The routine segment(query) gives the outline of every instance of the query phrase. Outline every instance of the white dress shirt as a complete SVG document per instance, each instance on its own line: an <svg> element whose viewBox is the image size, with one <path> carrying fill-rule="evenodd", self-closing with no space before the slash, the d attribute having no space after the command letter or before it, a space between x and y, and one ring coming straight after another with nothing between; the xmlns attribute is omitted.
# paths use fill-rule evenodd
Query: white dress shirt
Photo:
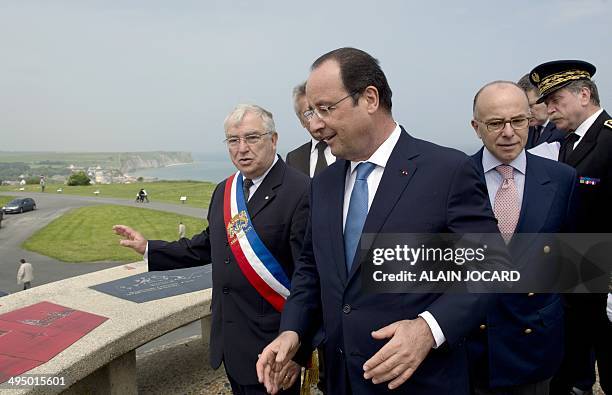
<svg viewBox="0 0 612 395"><path fill-rule="evenodd" d="M375 196L389 158L394 148L400 137L401 129L397 123L396 127L386 140L379 147L367 161L375 164L376 166L370 174L367 180L368 188L368 213ZM351 194L355 183L356 175L356 168L360 162L352 161L346 175L343 211L343 230L346 223ZM436 320L430 312L425 311L418 315L425 320L429 327L433 335L435 343L434 348L440 347L445 341L445 336Z"/></svg>
<svg viewBox="0 0 612 395"><path fill-rule="evenodd" d="M603 108L596 112L584 121L584 122L573 132L579 136L579 138L575 143L573 148L575 149L578 145L588 130L603 111Z"/></svg>
<svg viewBox="0 0 612 395"><path fill-rule="evenodd" d="M493 209L496 194L503 181L503 177L495 168L498 166L503 164L500 160L493 156L489 150L485 147L483 151L482 163L490 202ZM522 207L523 194L524 190L526 169L526 155L524 149L509 165L513 167L514 182L517 190L519 207Z"/></svg>
<svg viewBox="0 0 612 395"><path fill-rule="evenodd" d="M311 138L310 164L309 169L311 179L314 175L314 174L318 158L318 151L316 148L316 144L319 142L313 138ZM334 163L336 159L334 155L333 155L329 146L327 146L324 151L324 155L326 159L326 162L328 166Z"/></svg>

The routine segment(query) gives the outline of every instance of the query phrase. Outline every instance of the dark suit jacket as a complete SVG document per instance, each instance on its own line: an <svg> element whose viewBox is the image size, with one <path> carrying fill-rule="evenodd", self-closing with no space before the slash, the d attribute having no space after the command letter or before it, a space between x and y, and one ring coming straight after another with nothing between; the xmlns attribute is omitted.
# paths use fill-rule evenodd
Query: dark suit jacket
<svg viewBox="0 0 612 395"><path fill-rule="evenodd" d="M286 159L287 165L288 165L300 171L309 177L310 177L310 160L312 141L310 141L291 151L287 154Z"/></svg>
<svg viewBox="0 0 612 395"><path fill-rule="evenodd" d="M446 337L446 343L437 349L432 350L410 379L391 394L468 394L467 369L464 336L484 318L488 301L486 295L408 294L375 294L363 292L360 279L361 265L359 251L350 274L346 270L343 236L343 204L346 172L350 162L338 160L313 180L311 188L311 216L304 244L304 250L294 274L291 293L282 316L281 330L295 330L304 343L319 323L317 318L322 309L324 325L327 387L330 394L361 394L388 393L387 383L378 385L363 379L363 364L387 342L373 340L370 332L399 320L413 319L426 310L434 316ZM491 233L503 244L482 183L472 160L463 153L411 137L402 129L401 135L388 161L364 226L364 233L456 232Z"/></svg>
<svg viewBox="0 0 612 395"><path fill-rule="evenodd" d="M554 123L549 121L542 131L538 136L536 133L535 127L529 127L528 135L528 139L525 148L527 150L532 148L542 143L561 142L563 141L567 134L567 133L559 129L557 129Z"/></svg>
<svg viewBox="0 0 612 395"><path fill-rule="evenodd" d="M468 345L472 375L494 387L512 386L537 382L552 377L560 365L563 355L563 306L559 294L530 294L499 294L495 305L489 312L485 322L470 337ZM567 165L526 153L527 162L521 212L515 233L555 233L571 230L566 227L571 226L575 200L575 189L576 171ZM525 239L514 237L508 246L513 259L529 265L554 265L555 261L542 263L540 259L543 246L537 239L530 237ZM482 162L483 148L472 157L486 186ZM527 275L528 270L522 270L522 276ZM525 266L517 262L518 267Z"/></svg>
<svg viewBox="0 0 612 395"><path fill-rule="evenodd" d="M577 231L591 233L607 233L611 230L612 215L612 127L603 125L606 121L612 119L604 110L586 133L572 153L564 162L576 169L578 177L587 177L597 179L596 186L578 182L578 189L581 200L577 215Z"/></svg>
<svg viewBox="0 0 612 395"><path fill-rule="evenodd" d="M228 245L223 215L225 181L217 185L212 197L208 212L208 228L190 240L185 238L175 242L149 241L148 254L149 270L165 270L213 263L212 318L210 341L210 364L217 369L223 360L227 373L242 385L258 384L255 366L258 353L277 336L281 315L253 288L240 269ZM286 165L280 158L247 203L253 226L262 241L282 266L290 279L293 273L295 261L301 252L308 214L309 179Z"/></svg>
<svg viewBox="0 0 612 395"><path fill-rule="evenodd" d="M612 117L604 110L587 131L579 143L565 162L576 169L579 178L586 177L597 180L595 185L578 182L577 187L580 203L576 211L576 231L582 233L610 233L612 218ZM582 331L593 331L596 325L606 325L606 293L600 294L572 294L566 295L566 313L569 324L583 327ZM588 335L591 341L593 336ZM561 148L563 151L564 143Z"/></svg>

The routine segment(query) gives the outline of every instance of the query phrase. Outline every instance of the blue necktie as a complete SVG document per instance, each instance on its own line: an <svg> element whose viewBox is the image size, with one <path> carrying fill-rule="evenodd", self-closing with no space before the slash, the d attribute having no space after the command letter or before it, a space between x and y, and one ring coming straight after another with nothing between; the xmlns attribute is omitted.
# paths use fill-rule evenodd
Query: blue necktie
<svg viewBox="0 0 612 395"><path fill-rule="evenodd" d="M351 195L350 200L349 207L346 219L344 233L345 255L347 270L350 274L351 269L368 211L368 191L367 178L376 166L375 164L368 162L361 162L356 169L356 178Z"/></svg>

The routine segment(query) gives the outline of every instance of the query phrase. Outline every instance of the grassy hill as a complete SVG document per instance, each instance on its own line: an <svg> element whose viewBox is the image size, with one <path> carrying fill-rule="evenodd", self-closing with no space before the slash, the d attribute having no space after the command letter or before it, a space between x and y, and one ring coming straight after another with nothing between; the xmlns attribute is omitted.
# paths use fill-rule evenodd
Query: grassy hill
<svg viewBox="0 0 612 395"><path fill-rule="evenodd" d="M186 225L187 237L191 237L205 229L206 221L201 219L165 212L154 210L112 205L101 205L73 209L37 232L23 244L22 248L66 262L94 262L99 261L132 262L141 260L142 256L125 247L119 245L120 236L115 235L111 227L116 224L122 224L130 226L139 231L148 239L176 240L178 236L178 224L180 220Z"/></svg>

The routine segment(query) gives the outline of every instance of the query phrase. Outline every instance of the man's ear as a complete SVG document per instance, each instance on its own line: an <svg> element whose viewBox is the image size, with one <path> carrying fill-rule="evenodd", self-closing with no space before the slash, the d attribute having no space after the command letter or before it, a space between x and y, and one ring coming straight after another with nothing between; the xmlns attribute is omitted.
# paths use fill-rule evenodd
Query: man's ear
<svg viewBox="0 0 612 395"><path fill-rule="evenodd" d="M475 120L471 120L471 125L473 128L476 134L479 139L482 139L479 129L479 126L477 121Z"/></svg>
<svg viewBox="0 0 612 395"><path fill-rule="evenodd" d="M379 107L379 93L376 87L372 86L368 86L361 95L365 100L367 104L367 111L371 114L375 112Z"/></svg>

